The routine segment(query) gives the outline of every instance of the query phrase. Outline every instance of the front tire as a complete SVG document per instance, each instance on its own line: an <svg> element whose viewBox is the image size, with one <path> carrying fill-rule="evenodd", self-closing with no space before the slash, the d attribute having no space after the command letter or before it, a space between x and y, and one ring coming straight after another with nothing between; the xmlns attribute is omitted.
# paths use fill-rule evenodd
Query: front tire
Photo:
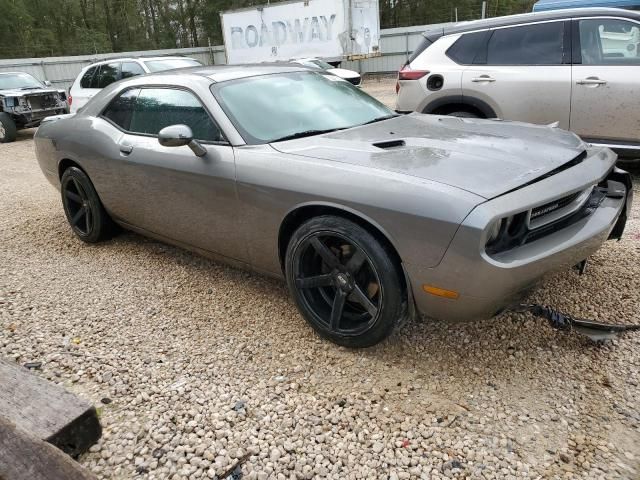
<svg viewBox="0 0 640 480"><path fill-rule="evenodd" d="M4 112L0 112L0 143L9 143L15 141L17 137L17 127L14 121L8 113Z"/></svg>
<svg viewBox="0 0 640 480"><path fill-rule="evenodd" d="M392 259L392 254L374 236L361 226L344 218L333 216L320 216L307 221L294 232L287 248L285 267L288 286L301 313L312 327L322 336L342 346L359 348L372 346L388 337L405 314L406 296L401 279L401 272Z"/></svg>
<svg viewBox="0 0 640 480"><path fill-rule="evenodd" d="M61 179L61 191L62 201L66 217L73 231L80 240L89 243L96 243L111 236L113 229L113 225L111 220L104 208L89 178L83 171L76 167L69 167L64 172Z"/></svg>

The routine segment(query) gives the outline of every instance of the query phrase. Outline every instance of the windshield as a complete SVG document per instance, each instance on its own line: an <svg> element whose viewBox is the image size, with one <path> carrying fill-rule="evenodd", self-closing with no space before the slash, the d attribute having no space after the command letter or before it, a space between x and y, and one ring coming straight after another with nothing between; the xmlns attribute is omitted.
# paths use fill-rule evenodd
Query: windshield
<svg viewBox="0 0 640 480"><path fill-rule="evenodd" d="M335 68L330 64L321 60L316 59L309 61L312 63L323 69L330 69Z"/></svg>
<svg viewBox="0 0 640 480"><path fill-rule="evenodd" d="M305 66L318 69L318 68L323 69L325 70L335 68L331 65L321 60L317 59L305 59L301 60L296 61Z"/></svg>
<svg viewBox="0 0 640 480"><path fill-rule="evenodd" d="M43 88L43 84L42 84L36 79L30 75L25 73L17 73L15 74L0 74L0 90L7 89L22 89Z"/></svg>
<svg viewBox="0 0 640 480"><path fill-rule="evenodd" d="M219 83L212 86L212 91L235 126L248 144L262 144L299 136L307 136L334 130L348 128L395 116L394 112L375 99L341 78L330 75L316 73L308 71L265 75Z"/></svg>
<svg viewBox="0 0 640 480"><path fill-rule="evenodd" d="M147 66L151 72L155 72L190 67L201 66L202 64L196 60L185 58L183 59L167 59L159 60L143 61Z"/></svg>

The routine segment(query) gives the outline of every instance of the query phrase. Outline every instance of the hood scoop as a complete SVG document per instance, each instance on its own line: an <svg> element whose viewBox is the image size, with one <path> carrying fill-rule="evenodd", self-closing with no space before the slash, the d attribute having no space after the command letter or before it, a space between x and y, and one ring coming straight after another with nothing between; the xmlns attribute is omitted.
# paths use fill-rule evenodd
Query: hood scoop
<svg viewBox="0 0 640 480"><path fill-rule="evenodd" d="M384 141L381 141L371 144L375 147L382 149L390 149L404 147L407 143L403 140L388 140Z"/></svg>

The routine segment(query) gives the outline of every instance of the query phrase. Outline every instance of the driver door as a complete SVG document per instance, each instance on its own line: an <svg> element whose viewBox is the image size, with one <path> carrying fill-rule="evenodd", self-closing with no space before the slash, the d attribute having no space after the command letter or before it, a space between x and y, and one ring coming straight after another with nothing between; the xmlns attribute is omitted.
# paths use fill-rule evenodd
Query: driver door
<svg viewBox="0 0 640 480"><path fill-rule="evenodd" d="M237 229L238 205L235 186L235 164L233 148L226 141L221 131L198 97L191 91L178 87L143 87L125 91L108 106L102 117L124 131L118 140L118 156L112 171L118 175L114 192L110 196L110 208L117 217L134 226L177 242L238 260L246 259L245 247ZM199 158L187 146L166 147L159 144L157 136L161 129L174 124L183 124L190 127L195 137L208 152Z"/></svg>

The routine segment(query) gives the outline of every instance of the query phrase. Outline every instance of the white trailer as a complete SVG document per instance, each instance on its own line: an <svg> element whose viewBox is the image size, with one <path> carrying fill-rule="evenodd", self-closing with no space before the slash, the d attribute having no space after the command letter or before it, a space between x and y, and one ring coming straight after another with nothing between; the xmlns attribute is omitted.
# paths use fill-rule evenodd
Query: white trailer
<svg viewBox="0 0 640 480"><path fill-rule="evenodd" d="M226 56L229 64L281 61L305 57L318 57L327 59L362 58L379 55L379 40L380 36L378 0L308 0L284 2L225 12L221 12L221 17Z"/></svg>

